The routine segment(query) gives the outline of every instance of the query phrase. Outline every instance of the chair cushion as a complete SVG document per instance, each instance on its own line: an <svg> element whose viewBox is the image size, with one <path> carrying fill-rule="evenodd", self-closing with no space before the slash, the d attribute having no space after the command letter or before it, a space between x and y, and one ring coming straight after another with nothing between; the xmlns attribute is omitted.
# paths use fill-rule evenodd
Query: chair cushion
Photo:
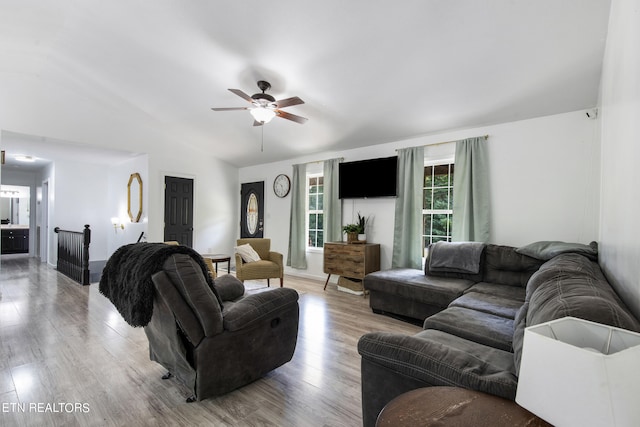
<svg viewBox="0 0 640 427"><path fill-rule="evenodd" d="M261 260L261 259L257 252L253 248L250 244L244 244L235 247L235 252L239 254L243 260L243 261L248 263L257 261Z"/></svg>

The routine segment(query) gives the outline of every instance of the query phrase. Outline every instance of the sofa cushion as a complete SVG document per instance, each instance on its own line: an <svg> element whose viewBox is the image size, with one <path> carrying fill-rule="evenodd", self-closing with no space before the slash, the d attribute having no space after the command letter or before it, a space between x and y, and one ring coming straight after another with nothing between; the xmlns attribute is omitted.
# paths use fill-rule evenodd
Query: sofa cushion
<svg viewBox="0 0 640 427"><path fill-rule="evenodd" d="M568 253L575 253L583 255L592 260L598 260L598 251L597 242L593 241L588 245L576 243L569 243L558 241L539 241L524 246L517 249L517 252L544 261L549 260L561 254Z"/></svg>
<svg viewBox="0 0 640 427"><path fill-rule="evenodd" d="M515 400L517 380L514 374L514 359L511 353L477 343L437 330L429 329L412 336L408 335L383 332L368 333L361 337L358 343L358 350L362 358L394 371L399 375L418 379L434 386L456 386L477 390Z"/></svg>
<svg viewBox="0 0 640 427"><path fill-rule="evenodd" d="M525 288L518 287L507 285L501 285L493 283L484 282L480 282L475 284L465 291L465 293L473 292L489 294L503 298L521 301L522 303L525 299Z"/></svg>
<svg viewBox="0 0 640 427"><path fill-rule="evenodd" d="M390 294L401 296L408 299L440 306L444 308L448 306L454 299L462 295L464 291L474 283L470 280L441 277L426 276L421 270L405 268L397 268L395 269L386 270L371 273L365 276L363 283L365 289Z"/></svg>
<svg viewBox="0 0 640 427"><path fill-rule="evenodd" d="M525 302L520 309L516 314L514 321L514 336L512 345L514 353L514 360L516 375L519 375L519 371L521 362L522 353L524 338L524 334L526 326L526 318L528 311L529 303Z"/></svg>
<svg viewBox="0 0 640 427"><path fill-rule="evenodd" d="M462 307L451 307L425 319L423 329L436 329L474 342L510 352L512 350L513 330L514 321L511 319Z"/></svg>
<svg viewBox="0 0 640 427"><path fill-rule="evenodd" d="M520 299L508 298L498 295L471 291L466 293L452 302L448 307L461 307L512 319L514 319L517 312L524 302L524 290L522 290L522 296ZM515 289L520 289L522 288L509 287Z"/></svg>
<svg viewBox="0 0 640 427"><path fill-rule="evenodd" d="M549 261L531 278L527 287L527 297L530 301L526 324L530 326L568 316L575 317L629 330L638 331L640 327L638 320L633 317L606 279L597 263L577 254L560 255Z"/></svg>
<svg viewBox="0 0 640 427"><path fill-rule="evenodd" d="M513 342L515 367L519 370L524 330L527 327L569 316L630 330L640 332L640 322L631 314L607 281L598 264L579 254L567 253L556 257L544 263L528 282L526 290L526 301L516 315L514 323L514 335Z"/></svg>
<svg viewBox="0 0 640 427"><path fill-rule="evenodd" d="M543 262L534 258L518 253L514 247L509 246L491 245L487 245L485 252L485 258L482 281L492 283L504 285L525 287L532 274L539 269Z"/></svg>

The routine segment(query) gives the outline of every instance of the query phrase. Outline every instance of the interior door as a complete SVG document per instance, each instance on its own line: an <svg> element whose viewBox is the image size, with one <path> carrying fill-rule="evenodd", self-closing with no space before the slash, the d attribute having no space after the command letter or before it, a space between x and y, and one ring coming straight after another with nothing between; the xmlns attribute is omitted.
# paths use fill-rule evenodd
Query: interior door
<svg viewBox="0 0 640 427"><path fill-rule="evenodd" d="M193 179L165 176L165 183L164 241L176 241L181 245L193 247Z"/></svg>
<svg viewBox="0 0 640 427"><path fill-rule="evenodd" d="M259 182L245 183L241 184L241 218L240 223L241 227L240 238L262 238L264 227L264 181Z"/></svg>

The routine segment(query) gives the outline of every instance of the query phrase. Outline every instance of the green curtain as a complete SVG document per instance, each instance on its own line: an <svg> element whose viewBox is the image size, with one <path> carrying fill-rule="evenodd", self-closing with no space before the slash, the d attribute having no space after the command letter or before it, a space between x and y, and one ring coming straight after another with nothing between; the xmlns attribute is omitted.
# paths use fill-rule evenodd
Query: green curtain
<svg viewBox="0 0 640 427"><path fill-rule="evenodd" d="M412 147L398 150L398 194L395 205L394 235L392 259L392 267L422 268L422 217L423 199L422 194L424 175L424 147Z"/></svg>
<svg viewBox="0 0 640 427"><path fill-rule="evenodd" d="M455 168L453 192L453 218L452 241L466 241L489 242L490 215L489 172L487 146L484 136L462 140L456 142L455 159Z"/></svg>
<svg viewBox="0 0 640 427"><path fill-rule="evenodd" d="M303 269L307 269L306 256L306 220L305 216L306 196L306 164L293 165L291 199L290 225L289 234L289 245L286 265L294 268Z"/></svg>
<svg viewBox="0 0 640 427"><path fill-rule="evenodd" d="M337 158L324 161L323 172L324 185L323 192L323 217L324 242L328 242L341 241L342 237L342 206L341 201L338 197L339 193L339 164L342 159Z"/></svg>

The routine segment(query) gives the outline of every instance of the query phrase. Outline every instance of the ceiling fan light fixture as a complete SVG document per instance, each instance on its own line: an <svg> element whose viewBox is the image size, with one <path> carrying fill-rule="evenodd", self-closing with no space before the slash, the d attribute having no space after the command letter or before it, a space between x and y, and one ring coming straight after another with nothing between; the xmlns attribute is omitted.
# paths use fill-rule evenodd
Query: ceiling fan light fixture
<svg viewBox="0 0 640 427"><path fill-rule="evenodd" d="M271 121L276 115L275 111L271 109L262 107L258 107L250 109L250 113L257 122L262 123L267 123Z"/></svg>

